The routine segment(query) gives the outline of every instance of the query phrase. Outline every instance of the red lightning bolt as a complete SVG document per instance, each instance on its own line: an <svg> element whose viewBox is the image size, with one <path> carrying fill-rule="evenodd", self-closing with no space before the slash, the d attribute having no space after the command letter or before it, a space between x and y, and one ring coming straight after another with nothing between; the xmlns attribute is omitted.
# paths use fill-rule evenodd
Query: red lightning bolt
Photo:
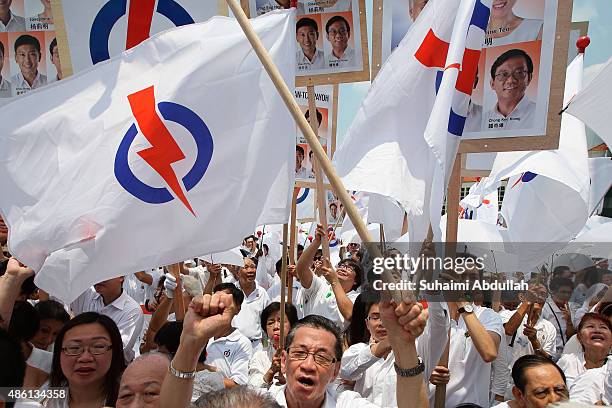
<svg viewBox="0 0 612 408"><path fill-rule="evenodd" d="M181 187L171 164L186 159L184 154L158 115L155 108L156 106L153 86L127 96L134 116L142 133L152 146L137 153L146 161L166 182L171 189L180 200L195 217L195 214L184 193Z"/></svg>
<svg viewBox="0 0 612 408"><path fill-rule="evenodd" d="M129 49L139 44L149 38L153 15L155 7L155 0L131 0L129 7L128 22L126 42L126 49Z"/></svg>

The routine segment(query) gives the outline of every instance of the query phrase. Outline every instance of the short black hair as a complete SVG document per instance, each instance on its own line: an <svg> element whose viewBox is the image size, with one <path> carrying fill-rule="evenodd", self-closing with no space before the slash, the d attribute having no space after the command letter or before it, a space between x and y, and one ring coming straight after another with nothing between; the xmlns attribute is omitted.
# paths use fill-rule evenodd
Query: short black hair
<svg viewBox="0 0 612 408"><path fill-rule="evenodd" d="M353 306L350 324L346 332L346 335L349 346L360 343L368 343L370 339L370 334L366 326L366 319L372 306L380 302L380 292L371 289L362 292L356 298Z"/></svg>
<svg viewBox="0 0 612 408"><path fill-rule="evenodd" d="M17 39L14 44L14 51L17 52L18 47L25 45L31 45L35 47L40 57L41 48L40 43L38 39L30 35L26 34L24 34L17 38Z"/></svg>
<svg viewBox="0 0 612 408"><path fill-rule="evenodd" d="M0 370L0 383L2 387L6 387L0 395L6 401L11 400L3 393L7 392L9 387L15 389L22 388L26 369L26 361L22 353L19 342L5 330L0 327L0 359L4 366L9 368ZM6 402L4 406L11 408L14 406L15 402Z"/></svg>
<svg viewBox="0 0 612 408"><path fill-rule="evenodd" d="M329 204L329 206L330 210L332 206L336 207L337 210L338 206L336 203L333 202Z"/></svg>
<svg viewBox="0 0 612 408"><path fill-rule="evenodd" d="M53 48L57 47L57 40L55 37L51 42L49 48L50 56L52 56L53 52Z"/></svg>
<svg viewBox="0 0 612 408"><path fill-rule="evenodd" d="M280 306L280 302L271 302L262 312L260 318L260 324L262 329L265 334L266 332L267 320L269 316L281 310ZM285 303L285 315L289 322L292 328L298 321L297 310L295 306L289 303Z"/></svg>
<svg viewBox="0 0 612 408"><path fill-rule="evenodd" d="M352 269L355 273L355 281L353 286L353 290L361 286L363 278L364 271L362 265L358 262L357 262L352 259L343 259L338 263L338 267L345 265Z"/></svg>
<svg viewBox="0 0 612 408"><path fill-rule="evenodd" d="M565 384L566 384L566 379L565 375L558 365L551 360L545 357L532 354L528 354L517 359L512 368L512 378L515 385L522 392L524 392L527 381L525 374L527 369L544 365L551 365L555 367L560 374Z"/></svg>
<svg viewBox="0 0 612 408"><path fill-rule="evenodd" d="M310 27L314 29L317 33L318 36L318 26L317 22L313 19L306 17L304 17L297 21L296 26L296 33L300 28L305 27Z"/></svg>
<svg viewBox="0 0 612 408"><path fill-rule="evenodd" d="M342 349L342 341L340 328L331 320L322 316L316 315L309 315L298 321L292 328L287 336L285 347L287 351L292 344L297 330L302 327L307 327L324 330L332 334L335 338L335 348L334 346L335 357L338 362L341 360L343 352Z"/></svg>
<svg viewBox="0 0 612 408"><path fill-rule="evenodd" d="M41 321L47 319L51 319L59 321L66 324L70 319L70 315L66 311L63 305L55 300L48 300L44 301L40 301L34 306L38 313Z"/></svg>
<svg viewBox="0 0 612 408"><path fill-rule="evenodd" d="M326 33L329 34L329 29L331 25L339 21L344 23L347 29L347 33L348 33L350 37L350 26L348 22L344 17L338 15L334 16L331 19L330 18L326 24Z"/></svg>
<svg viewBox="0 0 612 408"><path fill-rule="evenodd" d="M552 292L555 292L562 287L569 287L573 290L574 289L574 285L572 280L568 278L564 278L559 276L552 278L549 284L549 287Z"/></svg>
<svg viewBox="0 0 612 408"><path fill-rule="evenodd" d="M297 145L296 146L296 152L301 152L304 157L304 155L305 153L303 148L301 146Z"/></svg>
<svg viewBox="0 0 612 408"><path fill-rule="evenodd" d="M244 300L244 294L241 290L237 288L235 284L228 282L224 283L217 284L213 289L213 293L221 291L229 291L232 296L234 301L238 307L242 307L241 306Z"/></svg>
<svg viewBox="0 0 612 408"><path fill-rule="evenodd" d="M2 55L3 57L5 53L5 48L3 43L0 40L0 51Z"/></svg>
<svg viewBox="0 0 612 408"><path fill-rule="evenodd" d="M179 346L181 333L183 328L183 321L168 321L162 325L155 335L154 338L154 342L159 346L164 346L173 358ZM206 349L204 349L198 358L198 362L204 363L206 359Z"/></svg>
<svg viewBox="0 0 612 408"><path fill-rule="evenodd" d="M323 119L322 113L318 110L320 109L316 109L316 114L318 125L320 126L322 122L322 117ZM307 110L305 113L305 117L308 121L310 117L310 110ZM312 149L311 152L309 154L313 152Z"/></svg>
<svg viewBox="0 0 612 408"><path fill-rule="evenodd" d="M569 267L564 265L562 265L554 268L552 274L553 277L556 276L563 274L566 271L571 271Z"/></svg>
<svg viewBox="0 0 612 408"><path fill-rule="evenodd" d="M9 326L9 333L17 340L21 342L28 342L35 336L38 331L40 324L40 319L37 311L28 301L17 301L14 305Z"/></svg>
<svg viewBox="0 0 612 408"><path fill-rule="evenodd" d="M519 49L512 49L505 52L498 57L493 64L491 68L491 78L494 79L496 74L497 69L504 63L510 59L520 57L524 58L526 62L528 74L533 74L534 68L533 61L531 57L524 51Z"/></svg>

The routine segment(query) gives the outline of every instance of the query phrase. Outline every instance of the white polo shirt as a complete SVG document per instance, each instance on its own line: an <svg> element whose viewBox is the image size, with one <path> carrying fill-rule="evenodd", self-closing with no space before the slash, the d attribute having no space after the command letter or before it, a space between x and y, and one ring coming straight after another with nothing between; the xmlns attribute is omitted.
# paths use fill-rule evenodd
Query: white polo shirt
<svg viewBox="0 0 612 408"><path fill-rule="evenodd" d="M281 283L279 277L275 275L274 283L267 291L269 297L271 302L280 302ZM298 308L298 303L299 297L300 299L299 292L303 289L301 284L295 277L292 281L292 304ZM301 311L298 309L298 317Z"/></svg>
<svg viewBox="0 0 612 408"><path fill-rule="evenodd" d="M327 59L327 64L326 64L328 68L350 68L354 67L355 63L355 50L348 45L341 57L336 57L331 50Z"/></svg>
<svg viewBox="0 0 612 408"><path fill-rule="evenodd" d="M478 352L468 333L467 328L461 315L456 323L454 319L450 320L450 335L449 362L450 380L446 388L446 407L453 407L462 403L474 403L483 407L488 406L491 371L491 364L484 361ZM474 313L486 331L495 332L502 340L504 332L501 317L491 309L474 305ZM435 397L435 388L434 384L429 384L430 405L433 406Z"/></svg>
<svg viewBox="0 0 612 408"><path fill-rule="evenodd" d="M578 353L573 353L563 354L559 360L558 360L557 364L562 370L565 373L567 386L569 389L573 384L573 383L578 376L587 370L585 366L586 362L584 357L584 353L581 349Z"/></svg>
<svg viewBox="0 0 612 408"><path fill-rule="evenodd" d="M91 311L100 313L109 317L116 323L121 334L124 350L124 355L127 362L131 361L134 357L134 347L142 331L144 318L140 305L124 291L115 301L106 306L104 305L102 296L95 291L93 287L81 294L70 306L75 315Z"/></svg>
<svg viewBox="0 0 612 408"><path fill-rule="evenodd" d="M246 385L249 380L249 363L253 354L251 343L237 328L229 336L214 339L210 339L206 348L207 356L206 363L215 366L226 377L241 385Z"/></svg>
<svg viewBox="0 0 612 408"><path fill-rule="evenodd" d="M301 47L299 47L296 53L296 64L298 73L301 72L325 68L324 53L320 50L316 50L312 61L307 58L303 51Z"/></svg>
<svg viewBox="0 0 612 408"><path fill-rule="evenodd" d="M268 306L270 302L267 292L255 282L255 288L248 297L245 293L245 298L241 306L241 311L232 319L232 326L240 330L241 333L253 342L254 341L261 340L263 333L261 326L260 319L261 314L264 308ZM238 283L237 287L242 290Z"/></svg>
<svg viewBox="0 0 612 408"><path fill-rule="evenodd" d="M339 310L333 290L331 286L323 277L314 276L310 288L304 288L301 308L303 308L304 316L313 315L319 315L327 318L337 323L342 328L344 324L344 318ZM346 294L353 304L359 293L355 291L351 291Z"/></svg>
<svg viewBox="0 0 612 408"><path fill-rule="evenodd" d="M8 98L12 97L12 86L10 82L0 75L0 98Z"/></svg>
<svg viewBox="0 0 612 408"><path fill-rule="evenodd" d="M363 398L358 393L351 391L343 391L337 398L328 388L326 391L325 398L321 408L380 408L379 406L374 404ZM286 385L274 388L269 391L270 394L281 407L287 408L287 402L285 396L285 391Z"/></svg>
<svg viewBox="0 0 612 408"><path fill-rule="evenodd" d="M556 330L555 349L554 360L560 358L567 340L567 323L561 310L550 297L546 302L542 311L542 317L551 323L552 323Z"/></svg>
<svg viewBox="0 0 612 408"><path fill-rule="evenodd" d="M11 12L11 17L6 25L0 20L0 32L26 32L25 25L25 17L18 16Z"/></svg>
<svg viewBox="0 0 612 408"><path fill-rule="evenodd" d="M515 336L504 335L502 338L504 338L508 347L508 368L511 370L517 359L523 356L536 353L532 345L527 336L522 333L527 322L528 317L526 314L516 332ZM556 328L551 323L540 316L534 327L537 331L536 336L543 350L551 356L555 353ZM504 324L507 323L516 311L512 310L503 310L499 312ZM511 389L514 384L511 378L506 391L506 397L511 397ZM512 340L514 336L514 343Z"/></svg>
<svg viewBox="0 0 612 408"><path fill-rule="evenodd" d="M17 96L25 93L29 91L43 86L47 84L47 77L39 72L38 71L31 87L20 71L11 78L12 92L13 96Z"/></svg>
<svg viewBox="0 0 612 408"><path fill-rule="evenodd" d="M493 109L485 113L485 121L482 129L486 131L528 129L533 127L536 108L536 104L533 102L525 95L508 116L504 116L499 112L497 102Z"/></svg>

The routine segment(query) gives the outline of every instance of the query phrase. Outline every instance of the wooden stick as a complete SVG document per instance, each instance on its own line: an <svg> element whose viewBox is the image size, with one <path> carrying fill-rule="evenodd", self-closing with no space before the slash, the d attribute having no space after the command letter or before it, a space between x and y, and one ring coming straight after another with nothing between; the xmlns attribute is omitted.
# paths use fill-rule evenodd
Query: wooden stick
<svg viewBox="0 0 612 408"><path fill-rule="evenodd" d="M326 214L327 210L326 193L324 186L323 175L321 168L318 164L318 160L314 159L312 164L315 175L317 204L319 219L319 223L322 225L324 230L327 231L327 219ZM318 134L318 124L316 112L315 91L314 86L308 84L307 88L309 108L309 118L310 126L316 136ZM323 237L321 245L322 247L323 257L329 259L330 255L329 250L329 241L326 233ZM320 147L320 143L317 136L316 140ZM315 161L317 165L315 167Z"/></svg>
<svg viewBox="0 0 612 408"><path fill-rule="evenodd" d="M286 254L287 252L288 230L288 224L285 223L283 226L283 250L281 276L281 283L280 306L280 350L284 350L285 341L284 324L286 316L285 315L285 306L286 300L285 296L286 292L287 274L287 258Z"/></svg>
<svg viewBox="0 0 612 408"><path fill-rule="evenodd" d="M313 132L277 68L252 27L244 12L235 0L226 0L238 22L259 58L296 123L308 142L310 147L322 170L327 177L333 189L344 206L350 219L362 241L367 247L370 254L373 258L382 257L358 211L333 167L325 152L318 142L317 137ZM413 295L408 291L401 292L393 289L390 293L396 302L401 302L403 297L410 297ZM381 275L382 282L394 284L395 280L390 270L385 269Z"/></svg>
<svg viewBox="0 0 612 408"><path fill-rule="evenodd" d="M293 194L292 201L292 207L290 223L290 243L289 260L292 265L296 265L297 243L297 209L297 196L300 189L296 187ZM293 280L293 276L289 275L286 283L288 290L288 302L292 303ZM287 256L287 250L285 249L283 253L283 257L286 258Z"/></svg>
<svg viewBox="0 0 612 408"><path fill-rule="evenodd" d="M461 153L458 153L456 157L451 175L447 192L447 203L446 207L447 211L446 251L445 256L455 258L456 253L458 226L458 212L461 188ZM446 385L436 385L434 408L445 408ZM450 339L450 328L449 330L448 340L444 351L439 361L438 365L448 367Z"/></svg>

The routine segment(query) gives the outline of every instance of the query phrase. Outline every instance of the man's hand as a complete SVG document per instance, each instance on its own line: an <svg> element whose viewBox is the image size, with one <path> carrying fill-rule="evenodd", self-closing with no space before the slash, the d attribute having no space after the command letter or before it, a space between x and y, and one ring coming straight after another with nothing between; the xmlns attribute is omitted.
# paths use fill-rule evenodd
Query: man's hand
<svg viewBox="0 0 612 408"><path fill-rule="evenodd" d="M4 276L8 278L13 278L18 280L22 282L26 280L30 276L34 275L34 271L27 267L22 264L14 258L10 258L8 262L6 271Z"/></svg>
<svg viewBox="0 0 612 408"><path fill-rule="evenodd" d="M282 350L280 349L275 352L273 357L271 365L269 369L264 376L264 380L267 384L271 384L276 374L281 372L281 358Z"/></svg>
<svg viewBox="0 0 612 408"><path fill-rule="evenodd" d="M211 296L207 294L202 296L198 296L192 299L184 319L181 342L188 341L197 346L203 348L207 343L210 338L222 335L224 331L231 326L231 321L234 314L232 295L222 292L217 292Z"/></svg>
<svg viewBox="0 0 612 408"><path fill-rule="evenodd" d="M315 233L315 237L313 241L313 244L317 243L320 244L323 238L324 237L328 234L327 233L323 228L321 224L317 224L316 230Z"/></svg>
<svg viewBox="0 0 612 408"><path fill-rule="evenodd" d="M387 330L389 339L392 344L397 341L414 342L416 338L422 334L425 328L428 316L428 312L420 303L414 302L403 301L398 305L393 301L381 301L380 306L381 317L383 321L383 325Z"/></svg>
<svg viewBox="0 0 612 408"><path fill-rule="evenodd" d="M325 258L321 260L320 271L316 271L315 274L323 276L330 284L339 283L337 272L333 267L329 259Z"/></svg>
<svg viewBox="0 0 612 408"><path fill-rule="evenodd" d="M385 357L386 354L392 350L391 345L388 338L386 338L381 341L372 343L370 346L371 353L376 357L381 358Z"/></svg>
<svg viewBox="0 0 612 408"><path fill-rule="evenodd" d="M448 368L443 366L436 366L431 375L429 381L434 385L444 385L449 383L450 377L450 372Z"/></svg>
<svg viewBox="0 0 612 408"><path fill-rule="evenodd" d="M219 264L209 264L211 265L207 266L207 269L211 276L211 278L214 277L218 276L221 272L222 270L222 266Z"/></svg>
<svg viewBox="0 0 612 408"><path fill-rule="evenodd" d="M533 327L525 325L524 328L523 333L532 343L538 341L537 338L537 330Z"/></svg>

